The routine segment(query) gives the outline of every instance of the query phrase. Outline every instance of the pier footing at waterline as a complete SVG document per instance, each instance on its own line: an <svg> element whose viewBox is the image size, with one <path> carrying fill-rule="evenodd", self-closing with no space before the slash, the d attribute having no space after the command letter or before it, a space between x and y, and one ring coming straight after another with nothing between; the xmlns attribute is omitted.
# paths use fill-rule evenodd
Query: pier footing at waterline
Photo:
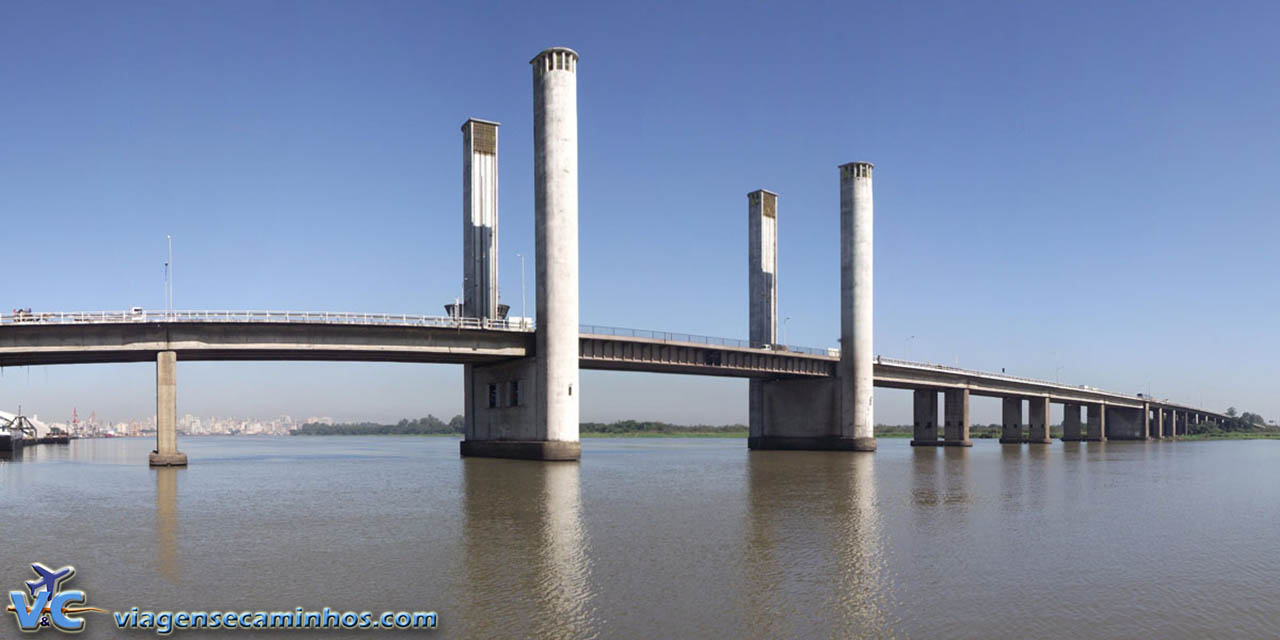
<svg viewBox="0 0 1280 640"><path fill-rule="evenodd" d="M581 457L581 442L569 441L505 441L483 440L465 440L460 443L460 454L465 457L488 457L552 461L577 461Z"/></svg>

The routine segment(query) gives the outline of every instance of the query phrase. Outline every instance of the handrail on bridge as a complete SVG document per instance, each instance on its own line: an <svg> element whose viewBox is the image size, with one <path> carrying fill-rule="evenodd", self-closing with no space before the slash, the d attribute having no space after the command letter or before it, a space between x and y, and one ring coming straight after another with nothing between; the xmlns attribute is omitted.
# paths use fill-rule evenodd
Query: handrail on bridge
<svg viewBox="0 0 1280 640"><path fill-rule="evenodd" d="M738 339L670 332L591 325L581 325L580 329L582 333L599 335L650 339L669 342L679 342L743 348L757 348L774 352L782 352L812 355L831 356L837 355L838 350L788 345L772 344L755 347L748 341Z"/></svg>
<svg viewBox="0 0 1280 640"><path fill-rule="evenodd" d="M426 326L450 328L533 331L533 323L527 319L513 320L403 314L383 314L340 312L258 311L156 311L133 309L125 311L71 312L34 312L18 310L13 313L0 315L0 325L51 324L106 324L129 323L197 322L298 323L378 325L385 326Z"/></svg>

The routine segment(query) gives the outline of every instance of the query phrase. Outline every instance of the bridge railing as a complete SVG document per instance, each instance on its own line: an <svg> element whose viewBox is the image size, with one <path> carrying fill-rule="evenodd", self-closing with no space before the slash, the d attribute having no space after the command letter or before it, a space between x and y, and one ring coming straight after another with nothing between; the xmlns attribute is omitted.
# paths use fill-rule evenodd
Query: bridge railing
<svg viewBox="0 0 1280 640"><path fill-rule="evenodd" d="M26 312L20 310L10 314L0 315L0 325L53 324L83 324L221 322L343 324L398 326L424 326L449 328L530 331L534 328L532 321L525 319L503 320L403 314L389 314L334 312L264 311L159 311L139 310L83 312Z"/></svg>
<svg viewBox="0 0 1280 640"><path fill-rule="evenodd" d="M752 348L750 342L739 339L671 332L593 325L580 325L580 332L589 334L649 339L667 342L678 342L742 348ZM775 344L758 348L775 352L781 352L828 356L832 350L817 348Z"/></svg>

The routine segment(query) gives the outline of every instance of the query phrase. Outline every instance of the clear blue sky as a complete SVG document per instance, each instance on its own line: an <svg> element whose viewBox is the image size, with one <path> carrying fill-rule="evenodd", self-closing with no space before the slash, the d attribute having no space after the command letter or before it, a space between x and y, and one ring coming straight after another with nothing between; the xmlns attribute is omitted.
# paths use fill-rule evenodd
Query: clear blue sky
<svg viewBox="0 0 1280 640"><path fill-rule="evenodd" d="M1160 396L1280 417L1277 257L1280 156L1280 5L1267 2L1020 2L765 4L309 2L0 3L0 229L5 236L0 307L60 311L161 307L165 234L174 236L176 305L181 308L387 311L437 314L460 290L460 124L471 116L501 121L501 297L519 311L519 254L533 255L530 57L549 45L579 50L582 322L741 337L746 334L746 192L763 187L780 193L780 304L788 343L834 347L838 334L838 164L859 159L876 163L876 352ZM188 363L179 370L180 413L265 416L280 413L384 420L461 411L461 368L445 366L288 363ZM0 405L63 420L73 407L120 419L154 412L153 365L6 368L0 381ZM741 422L746 420L746 381L584 372L583 419L647 418L684 422ZM883 422L909 422L906 394L881 389L877 418ZM977 402L974 421L995 420L995 403Z"/></svg>

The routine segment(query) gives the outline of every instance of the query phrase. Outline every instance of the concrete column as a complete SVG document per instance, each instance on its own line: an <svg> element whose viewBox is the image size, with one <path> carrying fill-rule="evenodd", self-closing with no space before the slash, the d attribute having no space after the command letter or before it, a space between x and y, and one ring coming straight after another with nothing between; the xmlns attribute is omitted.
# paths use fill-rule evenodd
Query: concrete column
<svg viewBox="0 0 1280 640"><path fill-rule="evenodd" d="M1080 441L1084 439L1082 432L1080 404L1066 403L1064 407L1063 433L1062 441Z"/></svg>
<svg viewBox="0 0 1280 640"><path fill-rule="evenodd" d="M749 339L751 346L756 348L774 345L777 338L777 194L761 189L748 194L748 217L749 245L748 249ZM749 383L749 437L757 439L764 435L764 394L767 381L751 379Z"/></svg>
<svg viewBox="0 0 1280 640"><path fill-rule="evenodd" d="M1086 439L1090 441L1107 441L1106 416L1103 404L1088 404L1086 411L1087 417L1086 435Z"/></svg>
<svg viewBox="0 0 1280 640"><path fill-rule="evenodd" d="M1002 398L1002 434L999 442L1005 444L1023 443L1022 426L1022 398Z"/></svg>
<svg viewBox="0 0 1280 640"><path fill-rule="evenodd" d="M914 390L914 426L912 446L937 446L941 444L938 438L938 395L936 390L932 389Z"/></svg>
<svg viewBox="0 0 1280 640"><path fill-rule="evenodd" d="M472 118L462 125L463 147L463 315L470 318L499 319L498 304L498 123Z"/></svg>
<svg viewBox="0 0 1280 640"><path fill-rule="evenodd" d="M536 351L533 357L491 365L471 367L466 411L468 439L460 443L463 456L508 457L547 460L577 460L580 456L579 429L579 298L578 275L578 169L576 81L577 53L557 46L540 52L530 63L533 71L536 282Z"/></svg>
<svg viewBox="0 0 1280 640"><path fill-rule="evenodd" d="M841 404L841 428L843 437L853 437L855 450L875 450L873 384L873 215L872 164L864 161L840 165L841 243L841 356L839 367L842 391Z"/></svg>
<svg viewBox="0 0 1280 640"><path fill-rule="evenodd" d="M945 418L944 445L949 446L972 446L970 435L969 408L969 389L949 389L944 393L945 403L944 412Z"/></svg>
<svg viewBox="0 0 1280 640"><path fill-rule="evenodd" d="M157 404L156 414L157 440L157 447L149 456L149 466L187 466L187 456L177 450L177 432L176 425L177 417L176 394L176 353L172 351L162 351L157 354L156 378Z"/></svg>
<svg viewBox="0 0 1280 640"><path fill-rule="evenodd" d="M578 198L577 53L570 49L557 47L545 50L532 60L534 83L535 217L537 252L537 318L536 341L539 380L542 385L538 398L547 441L565 443L567 448L579 450L579 339Z"/></svg>
<svg viewBox="0 0 1280 640"><path fill-rule="evenodd" d="M1179 418L1179 412L1171 409L1169 412L1170 428L1169 438L1176 438L1179 434L1178 422Z"/></svg>
<svg viewBox="0 0 1280 640"><path fill-rule="evenodd" d="M1028 442L1035 444L1047 444L1052 442L1049 436L1049 420L1050 402L1048 396L1044 397L1028 398Z"/></svg>
<svg viewBox="0 0 1280 640"><path fill-rule="evenodd" d="M1157 439L1161 439L1165 437L1164 427L1165 415L1165 411L1163 407L1157 407L1154 411L1154 418L1151 432L1151 436Z"/></svg>

